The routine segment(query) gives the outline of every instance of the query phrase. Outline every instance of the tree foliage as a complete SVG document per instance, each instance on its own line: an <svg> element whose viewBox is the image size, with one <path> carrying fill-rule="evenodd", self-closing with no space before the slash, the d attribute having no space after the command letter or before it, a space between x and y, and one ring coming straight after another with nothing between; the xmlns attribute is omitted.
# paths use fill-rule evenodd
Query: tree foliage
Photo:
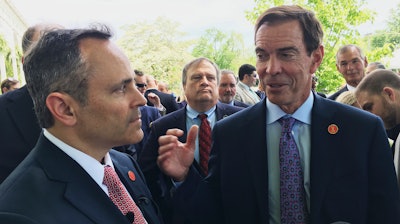
<svg viewBox="0 0 400 224"><path fill-rule="evenodd" d="M400 2L396 8L390 10L389 18L387 21L387 28L379 30L374 33L368 35L364 38L364 42L365 42L368 48L371 53L368 57L370 62L375 61L379 61L384 63L388 67L392 66L388 62L387 57L393 55L392 53L400 47Z"/></svg>
<svg viewBox="0 0 400 224"><path fill-rule="evenodd" d="M189 48L193 43L193 41L181 39L186 35L184 33L178 30L179 24L163 17L159 17L154 22L139 22L131 25L127 25L122 28L124 33L117 43L124 49L134 68L141 70L146 74L153 75L157 80L167 82L170 88L176 92L181 92L181 72L183 67L188 61L192 59Z"/></svg>
<svg viewBox="0 0 400 224"><path fill-rule="evenodd" d="M13 76L12 72L13 72L11 56L11 50L6 41L3 37L0 36L0 54L3 55L3 56L5 60L5 65L7 73L6 75L7 77L11 77Z"/></svg>
<svg viewBox="0 0 400 224"><path fill-rule="evenodd" d="M320 80L316 90L323 92L329 93L334 91L341 86L344 82L342 75L337 71L335 57L337 51L339 47L345 44L357 44L361 46L365 46L359 33L356 28L362 24L373 19L376 13L366 8L365 7L365 0L295 0L291 1L277 0L272 1L266 0L255 0L256 6L250 11L246 12L247 19L251 21L255 21L261 13L270 7L285 4L296 4L308 9L313 10L320 21L324 30L324 42L325 54L324 59L320 67L316 73Z"/></svg>
<svg viewBox="0 0 400 224"><path fill-rule="evenodd" d="M242 58L243 60L246 51L244 46L242 35L234 32L227 33L222 31L215 28L211 28L206 30L204 35L200 37L199 41L197 43L194 47L192 53L193 57L206 57L210 59L216 63L221 69L229 69L233 70L237 69L237 64Z"/></svg>

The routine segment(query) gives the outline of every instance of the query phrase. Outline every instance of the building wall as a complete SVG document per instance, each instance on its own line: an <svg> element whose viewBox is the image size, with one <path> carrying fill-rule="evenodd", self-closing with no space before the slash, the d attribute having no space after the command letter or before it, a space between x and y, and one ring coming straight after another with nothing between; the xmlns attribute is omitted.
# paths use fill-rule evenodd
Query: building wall
<svg viewBox="0 0 400 224"><path fill-rule="evenodd" d="M14 6L10 0L0 0L0 36L4 39L11 50L12 71L5 71L5 55L0 55L0 80L4 80L7 75L19 79L23 83L25 83L24 76L22 73L22 69L17 69L22 67L21 64L21 60L17 54L17 48L22 53L21 46L22 36L25 31L28 27L28 25L22 16Z"/></svg>

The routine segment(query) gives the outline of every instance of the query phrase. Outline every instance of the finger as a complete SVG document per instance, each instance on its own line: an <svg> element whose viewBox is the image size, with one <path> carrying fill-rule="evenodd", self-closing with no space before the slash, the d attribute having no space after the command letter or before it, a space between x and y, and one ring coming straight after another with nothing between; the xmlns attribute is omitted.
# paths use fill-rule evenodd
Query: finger
<svg viewBox="0 0 400 224"><path fill-rule="evenodd" d="M184 134L183 130L175 128L173 129L169 129L166 131L166 135L173 135L179 137L183 135Z"/></svg>
<svg viewBox="0 0 400 224"><path fill-rule="evenodd" d="M186 146L188 146L188 148L193 148L194 150L195 146L195 141L197 137L198 132L198 128L200 128L196 125L193 125L190 129L187 136Z"/></svg>

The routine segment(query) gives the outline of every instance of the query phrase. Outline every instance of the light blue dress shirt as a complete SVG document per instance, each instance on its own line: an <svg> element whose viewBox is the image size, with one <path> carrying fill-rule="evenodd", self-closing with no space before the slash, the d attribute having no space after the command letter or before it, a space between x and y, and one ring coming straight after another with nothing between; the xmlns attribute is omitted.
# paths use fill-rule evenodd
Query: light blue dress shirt
<svg viewBox="0 0 400 224"><path fill-rule="evenodd" d="M268 165L269 201L270 223L273 224L280 224L280 176L279 153L279 144L281 132L281 126L278 121L282 117L287 114L278 106L270 102L267 97L266 109L267 113L266 117L267 125L267 147ZM312 110L314 97L311 91L308 98L293 114L289 115L296 119L296 121L293 127L292 132L299 150L304 177L304 185L306 193L307 207L310 212L310 165L311 143L311 112Z"/></svg>
<svg viewBox="0 0 400 224"><path fill-rule="evenodd" d="M193 125L197 125L200 127L201 120L197 117L199 114L203 114L196 111L188 105L187 104L186 111L186 127L188 132ZM216 115L215 111L216 109L216 105L209 110L203 113L206 114L207 114L207 119L209 122L212 130L216 122ZM194 156L196 161L199 162L199 158L200 158L199 154L198 137L199 136L197 136L195 144L196 145L195 152Z"/></svg>

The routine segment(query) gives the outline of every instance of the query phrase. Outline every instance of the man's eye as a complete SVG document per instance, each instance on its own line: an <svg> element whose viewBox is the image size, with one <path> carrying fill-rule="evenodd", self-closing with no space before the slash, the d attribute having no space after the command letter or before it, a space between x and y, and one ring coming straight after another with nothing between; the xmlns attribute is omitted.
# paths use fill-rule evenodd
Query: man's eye
<svg viewBox="0 0 400 224"><path fill-rule="evenodd" d="M118 90L118 91L123 92L127 91L126 90L126 85L122 85Z"/></svg>

